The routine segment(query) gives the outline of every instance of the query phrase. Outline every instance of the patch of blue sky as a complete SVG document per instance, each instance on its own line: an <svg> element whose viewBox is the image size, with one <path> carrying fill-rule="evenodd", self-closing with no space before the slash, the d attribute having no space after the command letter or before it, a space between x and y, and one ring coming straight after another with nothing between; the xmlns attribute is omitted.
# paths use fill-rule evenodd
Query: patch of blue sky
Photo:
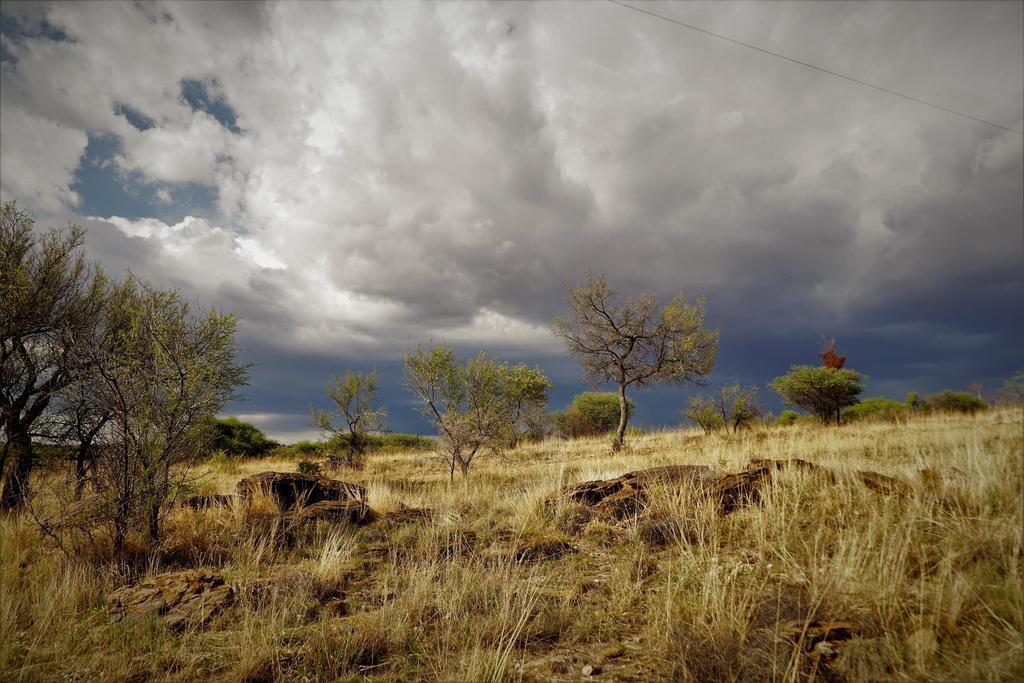
<svg viewBox="0 0 1024 683"><path fill-rule="evenodd" d="M212 217L216 214L217 192L216 187L195 183L149 183L139 173L127 173L118 167L115 158L120 149L120 138L107 134L90 134L87 146L76 171L72 188L81 197L77 213L87 216L107 217L115 215L130 219L156 218L170 224L180 222L185 216Z"/></svg>
<svg viewBox="0 0 1024 683"><path fill-rule="evenodd" d="M74 38L59 28L49 23L45 18L34 26L24 24L11 14L0 11L0 35L4 40L0 41L0 61L7 61L16 62L16 57L8 50L7 41L19 43L27 39L43 38L55 42L75 42Z"/></svg>
<svg viewBox="0 0 1024 683"><path fill-rule="evenodd" d="M155 127L154 120L135 109L122 103L118 103L115 107L115 113L125 118L127 122L141 132Z"/></svg>
<svg viewBox="0 0 1024 683"><path fill-rule="evenodd" d="M237 117L233 108L220 97L211 94L210 89L203 81L192 79L186 79L181 82L181 96L194 111L202 111L208 113L225 128L235 134L242 134L241 130L237 124Z"/></svg>

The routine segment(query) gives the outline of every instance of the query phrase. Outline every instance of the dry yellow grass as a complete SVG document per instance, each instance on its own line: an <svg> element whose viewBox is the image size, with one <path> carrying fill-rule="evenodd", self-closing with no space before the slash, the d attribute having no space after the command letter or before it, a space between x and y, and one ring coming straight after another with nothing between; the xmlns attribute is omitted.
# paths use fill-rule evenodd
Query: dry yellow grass
<svg viewBox="0 0 1024 683"><path fill-rule="evenodd" d="M544 442L475 464L469 485L448 485L446 469L422 454L379 455L362 474L372 506L383 513L402 504L436 510L434 518L402 525L380 522L361 528L324 525L304 531L291 545L277 544L237 509L173 512L161 553L149 559L148 573L184 566L217 567L237 591L237 602L205 628L174 633L158 621L113 621L103 609L105 595L141 571L59 554L23 515L0 518L0 680L432 680L579 680L587 664L608 680L1019 680L1024 674L1023 532L1024 418L1019 410L995 410L976 416L930 416L901 425L861 424L839 428L791 427L709 437L684 430L633 438L629 450L612 456L607 441ZM840 471L867 469L904 476L916 486L914 496L883 496L842 478L833 486L799 471L779 473L762 503L721 517L713 506L682 491L658 490L647 512L620 523L580 518L571 504L546 513L541 500L559 485L663 464L690 463L737 471L759 457L800 457ZM844 620L857 625L858 633L834 658L817 661L778 634L778 622L789 619ZM257 461L208 470L204 490L230 492L241 476L269 469L294 470L294 463ZM569 541L577 551L550 559L517 559L525 547L551 539ZM924 466L955 475L939 493L927 491L917 473Z"/></svg>

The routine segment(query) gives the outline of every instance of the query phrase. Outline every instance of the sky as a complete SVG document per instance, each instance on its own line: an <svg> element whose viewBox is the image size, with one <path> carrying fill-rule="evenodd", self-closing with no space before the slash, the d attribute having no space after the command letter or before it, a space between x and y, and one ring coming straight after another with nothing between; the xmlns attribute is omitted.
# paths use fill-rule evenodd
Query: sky
<svg viewBox="0 0 1024 683"><path fill-rule="evenodd" d="M483 348L503 359L540 366L553 381L552 407L562 408L585 387L578 364L551 333L551 318L567 313L566 288L594 268L623 294L706 296L708 324L722 332L718 361L709 381L759 385L762 401L776 413L783 406L765 384L797 363L814 363L823 338L836 337L850 367L870 375L866 395L901 397L982 382L990 392L1024 362L1024 171L1021 134L918 104L607 2L483 3L4 2L0 16L0 195L34 214L39 229L75 222L87 228L87 254L116 276L131 272L202 305L237 311L243 359L253 364L245 398L225 408L285 442L311 436L309 406L325 406L322 387L329 374L377 367L392 430L429 431L402 379L402 352L418 343L448 342L467 355ZM635 3L638 7L1019 131L1024 127L1024 2L691 2ZM672 387L636 392L638 424L673 425L693 388Z"/></svg>

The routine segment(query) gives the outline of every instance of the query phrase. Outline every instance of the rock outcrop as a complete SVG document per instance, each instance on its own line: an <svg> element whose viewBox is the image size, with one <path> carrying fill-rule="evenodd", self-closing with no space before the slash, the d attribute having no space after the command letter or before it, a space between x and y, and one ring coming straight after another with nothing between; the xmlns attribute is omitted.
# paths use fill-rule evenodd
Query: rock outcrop
<svg viewBox="0 0 1024 683"><path fill-rule="evenodd" d="M107 602L108 610L119 617L132 616L153 616L161 618L172 627L181 627L187 624L203 625L214 615L233 601L234 590L225 583L221 574L214 572L191 570L187 571L161 574L142 581L134 585L120 588L110 595Z"/></svg>
<svg viewBox="0 0 1024 683"><path fill-rule="evenodd" d="M259 492L264 491L275 499L281 509L286 510L310 505L326 501L366 500L366 489L360 485L294 472L262 472L240 480L236 488L239 496L244 500L251 498Z"/></svg>
<svg viewBox="0 0 1024 683"><path fill-rule="evenodd" d="M647 506L649 500L648 489L653 485L688 486L696 493L718 502L722 514L728 514L738 508L756 503L760 500L761 488L778 470L795 469L817 476L829 483L835 483L836 475L829 469L802 459L753 459L747 469L733 473L714 473L709 467L692 465L674 465L630 472L611 479L586 481L566 486L546 499L545 504L550 509L562 500L587 506L598 515L617 520L636 515ZM901 479L870 471L855 472L856 479L872 491L888 495L908 495L914 491L909 483Z"/></svg>

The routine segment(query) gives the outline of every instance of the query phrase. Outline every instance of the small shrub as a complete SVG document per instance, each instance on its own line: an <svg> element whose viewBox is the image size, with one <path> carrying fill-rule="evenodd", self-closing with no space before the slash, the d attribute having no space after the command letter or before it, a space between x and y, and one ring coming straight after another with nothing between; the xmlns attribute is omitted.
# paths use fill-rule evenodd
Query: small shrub
<svg viewBox="0 0 1024 683"><path fill-rule="evenodd" d="M907 404L881 397L866 399L844 410L843 415L844 419L851 421L867 420L896 421L904 418L912 411Z"/></svg>
<svg viewBox="0 0 1024 683"><path fill-rule="evenodd" d="M568 438L576 438L602 435L614 430L618 425L620 416L619 399L615 392L585 392L576 396L568 409L554 415L555 425L561 436ZM627 413L631 415L635 408L633 401L627 399Z"/></svg>
<svg viewBox="0 0 1024 683"><path fill-rule="evenodd" d="M717 405L713 397L707 396L694 396L689 399L687 408L682 412L685 417L701 427L706 435L725 428L725 420L718 410Z"/></svg>
<svg viewBox="0 0 1024 683"><path fill-rule="evenodd" d="M977 396L964 392L953 391L948 389L931 395L924 399L924 406L926 410L934 412L955 412L972 414L988 408L988 404Z"/></svg>
<svg viewBox="0 0 1024 683"><path fill-rule="evenodd" d="M329 452L325 457L325 465L328 470L332 471L336 471L342 468L362 469L366 463L366 452L347 449L345 450L337 450Z"/></svg>
<svg viewBox="0 0 1024 683"><path fill-rule="evenodd" d="M321 453L323 446L321 443L306 440L302 440L288 447L296 454L305 456L316 455Z"/></svg>
<svg viewBox="0 0 1024 683"><path fill-rule="evenodd" d="M801 416L796 411L790 410L783 410L775 420L773 425L780 426L788 426L796 424L800 420Z"/></svg>
<svg viewBox="0 0 1024 683"><path fill-rule="evenodd" d="M278 444L272 440L268 439L257 427L233 417L217 419L214 424L214 430L215 434L213 447L233 456L244 457L259 457L267 455Z"/></svg>
<svg viewBox="0 0 1024 683"><path fill-rule="evenodd" d="M301 460L297 465L297 469L299 473L318 477L322 475L321 467L318 463L308 460Z"/></svg>

